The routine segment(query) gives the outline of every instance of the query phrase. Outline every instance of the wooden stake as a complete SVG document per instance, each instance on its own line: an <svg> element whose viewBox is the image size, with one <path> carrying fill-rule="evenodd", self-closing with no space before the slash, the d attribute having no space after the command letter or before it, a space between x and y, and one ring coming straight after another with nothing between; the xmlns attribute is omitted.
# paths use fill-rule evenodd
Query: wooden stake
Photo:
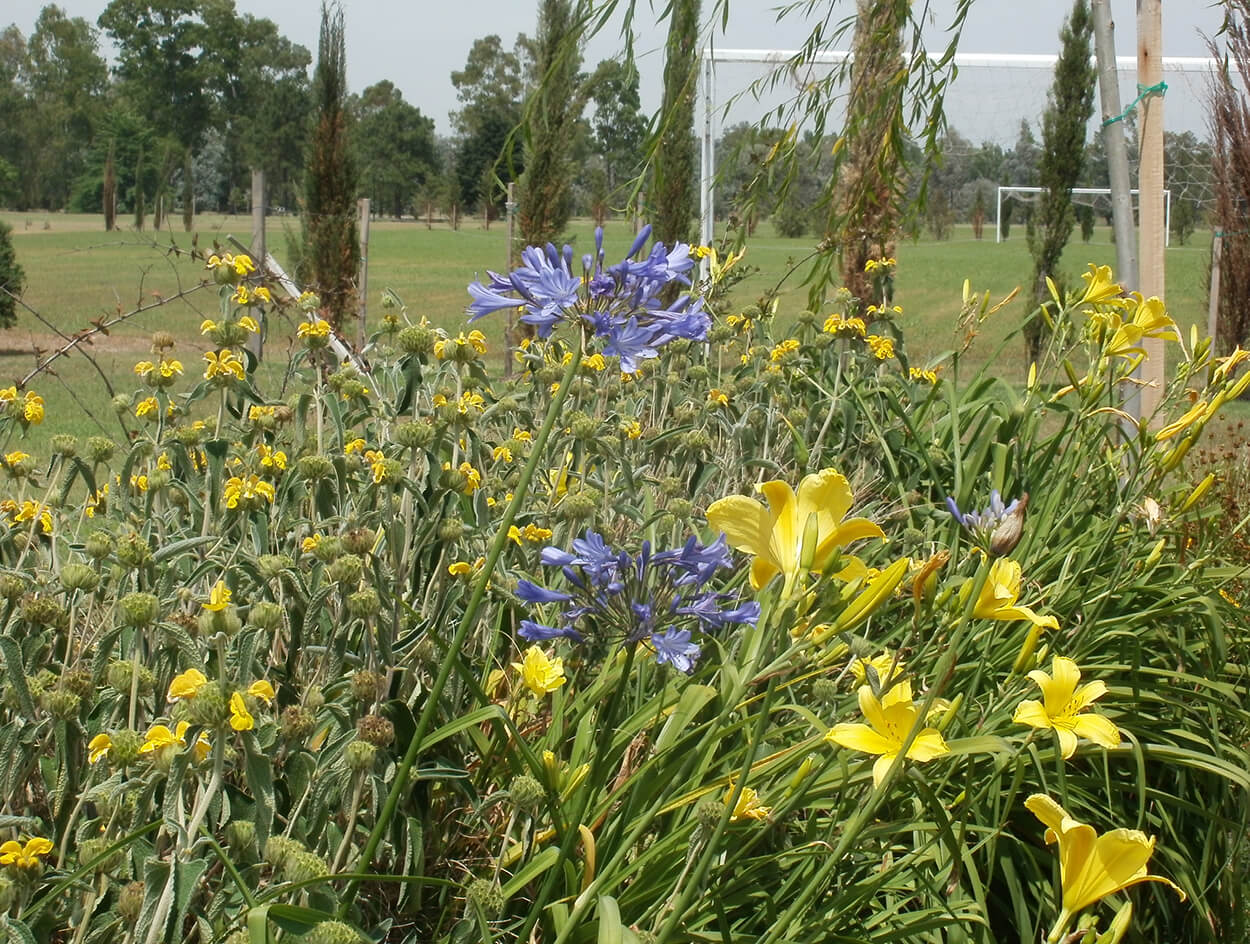
<svg viewBox="0 0 1250 944"><path fill-rule="evenodd" d="M251 204L252 228L250 254L256 265L258 274L263 277L266 269L265 262L267 255L265 225L266 215L265 176L263 170L253 169L251 176ZM249 335L246 344L247 349L260 361L263 353L263 334L265 327L265 318L258 310L260 331ZM158 218L161 211L159 201L163 198L158 195Z"/></svg>
<svg viewBox="0 0 1250 944"><path fill-rule="evenodd" d="M516 206L515 199L515 182L510 181L507 185L506 208L507 234L507 258L505 272L510 273L514 267L515 215ZM512 374L513 360L513 346L515 309L508 308L504 350L504 376L510 378Z"/></svg>
<svg viewBox="0 0 1250 944"><path fill-rule="evenodd" d="M1139 285L1142 296L1165 298L1165 240L1163 141L1163 95L1155 93L1144 96L1140 104L1139 231ZM1143 87L1156 86L1163 78L1162 39L1162 0L1137 0L1137 49L1138 84ZM1166 373L1164 341L1156 339L1145 339L1142 345L1147 355L1142 367L1141 416L1152 417L1162 398Z"/></svg>
<svg viewBox="0 0 1250 944"><path fill-rule="evenodd" d="M1223 234L1216 230L1213 239L1210 283L1208 309L1208 321L1207 330L1211 345L1210 352L1212 358L1221 352L1217 348L1218 336L1218 321L1220 301L1220 284ZM1213 365L1209 373L1214 371Z"/></svg>
<svg viewBox="0 0 1250 944"><path fill-rule="evenodd" d="M366 326L368 283L368 250L370 215L370 198L360 198L358 204L360 215L360 266L358 284L359 307L357 341L357 351L363 351L366 341Z"/></svg>

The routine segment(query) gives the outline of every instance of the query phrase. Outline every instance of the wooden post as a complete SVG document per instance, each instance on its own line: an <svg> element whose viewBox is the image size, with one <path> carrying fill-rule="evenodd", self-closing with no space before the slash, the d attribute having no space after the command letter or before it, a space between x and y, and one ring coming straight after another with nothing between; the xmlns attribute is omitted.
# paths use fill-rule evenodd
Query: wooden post
<svg viewBox="0 0 1250 944"><path fill-rule="evenodd" d="M514 267L515 215L516 206L515 199L515 182L510 181L507 185L506 205L506 226L507 234L506 265L505 272L510 273ZM513 365L513 346L515 309L510 307L507 311L507 318L504 351L504 376L511 378Z"/></svg>
<svg viewBox="0 0 1250 944"><path fill-rule="evenodd" d="M1207 329L1210 342L1210 355L1212 359L1220 352L1217 347L1218 335L1218 323L1220 299L1220 281L1223 233L1217 230L1214 234L1213 240L1208 310L1208 322ZM1214 369L1213 364L1209 371L1209 378Z"/></svg>
<svg viewBox="0 0 1250 944"><path fill-rule="evenodd" d="M1163 95L1154 93L1145 96L1140 104L1139 231L1139 285L1142 296L1165 298L1165 245L1163 141ZM1145 87L1154 86L1162 80L1162 0L1137 0L1137 49L1138 85ZM1142 345L1147 354L1142 369L1141 416L1148 417L1154 413L1162 398L1166 372L1164 341L1156 339L1144 339Z"/></svg>
<svg viewBox="0 0 1250 944"><path fill-rule="evenodd" d="M360 268L358 282L358 295L359 307L357 341L357 351L363 351L366 341L366 325L368 282L368 249L370 214L370 198L359 198L358 203L360 218L359 226L360 232Z"/></svg>
<svg viewBox="0 0 1250 944"><path fill-rule="evenodd" d="M257 273L263 278L265 274L267 253L265 228L266 208L265 183L263 170L253 169L251 176L251 202L252 230L250 248L250 254L257 266ZM252 352L258 361L263 357L263 334L265 327L265 322L262 314L260 321L261 332L249 335L246 345L247 349Z"/></svg>
<svg viewBox="0 0 1250 944"><path fill-rule="evenodd" d="M453 203L451 209L451 224L454 231L459 229L458 208L457 204Z"/></svg>
<svg viewBox="0 0 1250 944"><path fill-rule="evenodd" d="M426 207L426 218L427 230L432 230L432 201L427 200Z"/></svg>

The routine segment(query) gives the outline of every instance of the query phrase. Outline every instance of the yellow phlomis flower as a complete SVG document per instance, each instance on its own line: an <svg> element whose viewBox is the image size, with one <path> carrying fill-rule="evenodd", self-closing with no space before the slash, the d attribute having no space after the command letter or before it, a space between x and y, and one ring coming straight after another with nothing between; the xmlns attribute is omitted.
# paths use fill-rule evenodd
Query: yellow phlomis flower
<svg viewBox="0 0 1250 944"><path fill-rule="evenodd" d="M24 845L15 840L9 840L0 845L0 865L13 866L20 868L37 868L40 864L39 857L46 855L53 850L54 845L49 839L41 837L31 837Z"/></svg>
<svg viewBox="0 0 1250 944"><path fill-rule="evenodd" d="M211 590L209 601L202 604L202 608L209 611L218 612L223 610L230 604L232 593L223 580L218 580Z"/></svg>
<svg viewBox="0 0 1250 944"><path fill-rule="evenodd" d="M112 742L109 734L103 732L93 737L88 745L89 755L88 760L90 764L95 764L107 756L112 747Z"/></svg>
<svg viewBox="0 0 1250 944"><path fill-rule="evenodd" d="M169 701L175 701L181 699L193 699L204 686L208 684L208 680L204 674L196 669L192 668L185 671L174 678L169 686L167 697Z"/></svg>

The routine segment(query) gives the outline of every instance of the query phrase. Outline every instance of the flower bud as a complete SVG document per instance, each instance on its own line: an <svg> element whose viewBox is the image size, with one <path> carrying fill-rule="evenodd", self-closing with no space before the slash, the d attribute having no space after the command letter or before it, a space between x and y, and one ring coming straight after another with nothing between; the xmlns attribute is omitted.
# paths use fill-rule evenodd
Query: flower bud
<svg viewBox="0 0 1250 944"><path fill-rule="evenodd" d="M333 474L334 468L333 463L328 457L318 454L301 457L298 463L298 472L303 479L310 481L317 481L328 477Z"/></svg>
<svg viewBox="0 0 1250 944"><path fill-rule="evenodd" d="M362 740L357 740L348 744L344 754L346 763L349 769L357 773L369 770L373 767L376 757L377 749L374 745Z"/></svg>
<svg viewBox="0 0 1250 944"><path fill-rule="evenodd" d="M87 457L95 464L107 463L114 454L116 447L112 440L102 436L92 436L87 441Z"/></svg>
<svg viewBox="0 0 1250 944"><path fill-rule="evenodd" d="M95 692L95 686L92 674L88 669L78 668L65 671L62 676L61 681L62 686L82 698L86 698Z"/></svg>
<svg viewBox="0 0 1250 944"><path fill-rule="evenodd" d="M440 541L447 542L453 542L459 540L465 532L465 523L460 517L448 517L439 522L437 531L437 535Z"/></svg>
<svg viewBox="0 0 1250 944"><path fill-rule="evenodd" d="M387 747L393 742L395 734L394 726L392 722L378 715L372 714L364 716L358 721L356 726L358 738L376 747Z"/></svg>
<svg viewBox="0 0 1250 944"><path fill-rule="evenodd" d="M506 904L506 899L500 885L490 880L482 878L473 879L466 887L465 892L466 913L472 915L480 908L488 920L496 919L502 912Z"/></svg>
<svg viewBox="0 0 1250 944"><path fill-rule="evenodd" d="M95 531L86 538L85 545L85 551L92 559L100 560L111 554L114 546L114 541L111 535L104 531Z"/></svg>
<svg viewBox="0 0 1250 944"><path fill-rule="evenodd" d="M322 921L300 938L301 944L365 944L365 940L348 924L336 920Z"/></svg>
<svg viewBox="0 0 1250 944"><path fill-rule="evenodd" d="M364 566L361 558L353 554L345 554L332 562L328 569L328 575L332 581L342 584L358 584L363 573Z"/></svg>
<svg viewBox="0 0 1250 944"><path fill-rule="evenodd" d="M313 556L320 562L328 564L338 559L344 552L342 542L337 536L323 537L312 551Z"/></svg>
<svg viewBox="0 0 1250 944"><path fill-rule="evenodd" d="M159 600L153 594L142 592L135 592L124 595L118 602L118 610L124 625L136 628L143 628L153 623L158 619L160 611Z"/></svg>
<svg viewBox="0 0 1250 944"><path fill-rule="evenodd" d="M433 440L436 428L429 421L423 420L421 421L411 421L400 424L395 431L395 441L400 445L406 448L423 448L429 445Z"/></svg>
<svg viewBox="0 0 1250 944"><path fill-rule="evenodd" d="M59 576L62 586L70 592L81 590L89 593L95 590L99 582L99 576L91 566L80 563L73 562L63 565Z"/></svg>
<svg viewBox="0 0 1250 944"><path fill-rule="evenodd" d="M217 681L209 681L200 688L187 704L187 719L191 724L203 726L207 728L217 728L225 725L229 717L229 700Z"/></svg>
<svg viewBox="0 0 1250 944"><path fill-rule="evenodd" d="M235 819L230 822L226 829L226 836L229 847L235 854L249 853L255 848L257 837L256 826L254 822L242 819Z"/></svg>
<svg viewBox="0 0 1250 944"><path fill-rule="evenodd" d="M56 719L66 721L73 720L78 716L81 705L81 698L76 694L64 689L58 689L50 692L45 696L44 703L50 714Z"/></svg>
<svg viewBox="0 0 1250 944"><path fill-rule="evenodd" d="M509 786L509 794L517 809L523 812L532 813L538 808L545 798L545 792L541 784L533 777L527 774L523 774L514 778Z"/></svg>
<svg viewBox="0 0 1250 944"><path fill-rule="evenodd" d="M357 527L348 530L342 537L343 548L351 554L366 555L371 551L375 543L377 536L373 530L362 527Z"/></svg>
<svg viewBox="0 0 1250 944"><path fill-rule="evenodd" d="M17 574L7 573L0 576L0 597L12 601L22 596L27 591L27 585L24 579Z"/></svg>
<svg viewBox="0 0 1250 944"><path fill-rule="evenodd" d="M265 844L263 852L263 859L275 873L284 873L289 863L293 857L306 851L305 847L299 842L282 835L269 836Z"/></svg>
<svg viewBox="0 0 1250 944"><path fill-rule="evenodd" d="M291 882L303 882L325 877L329 875L329 868L324 859L314 853L307 851L300 851L289 857L284 870L284 876Z"/></svg>
<svg viewBox="0 0 1250 944"><path fill-rule="evenodd" d="M117 905L117 910L125 925L133 926L137 923L144 899L144 883L140 881L133 881L124 886L119 895Z"/></svg>
<svg viewBox="0 0 1250 944"><path fill-rule="evenodd" d="M834 680L827 678L819 678L813 682L812 689L813 699L824 706L833 706L837 701L840 695L839 687Z"/></svg>
<svg viewBox="0 0 1250 944"><path fill-rule="evenodd" d="M1029 495L1026 491L1020 497L1013 511L1004 518L991 534L989 549L992 555L1005 556L1011 553L1019 543L1022 535Z"/></svg>
<svg viewBox="0 0 1250 944"><path fill-rule="evenodd" d="M151 559L152 553L147 541L137 533L132 531L120 538L117 544L116 552L119 561L125 566L136 569L144 565Z"/></svg>
<svg viewBox="0 0 1250 944"><path fill-rule="evenodd" d="M714 829L719 823L726 807L721 801L713 799L707 799L700 802L695 809L694 817L698 827L706 833Z"/></svg>
<svg viewBox="0 0 1250 944"><path fill-rule="evenodd" d="M272 580L277 578L285 571L293 569L295 563L288 555L280 554L267 554L257 558L257 568L261 577L266 580Z"/></svg>
<svg viewBox="0 0 1250 944"><path fill-rule="evenodd" d="M280 720L280 730L283 737L288 740L294 742L302 741L312 733L316 724L316 717L310 709L301 705L292 705L283 710Z"/></svg>
<svg viewBox="0 0 1250 944"><path fill-rule="evenodd" d="M349 595L346 602L348 611L351 615L364 619L372 618L380 612L381 602L377 591L370 587L366 587Z"/></svg>
<svg viewBox="0 0 1250 944"><path fill-rule="evenodd" d="M122 858L120 851L115 851L101 860L104 852L113 844L114 840L100 836L85 839L80 844L77 851L78 864L81 868L90 865L97 874L104 874L113 870L120 862Z"/></svg>
<svg viewBox="0 0 1250 944"><path fill-rule="evenodd" d="M318 686L310 686L305 694L304 700L304 705L312 711L316 711L323 707L326 701L323 690Z"/></svg>
<svg viewBox="0 0 1250 944"><path fill-rule="evenodd" d="M406 354L414 354L427 355L432 352L436 338L433 331L426 327L418 325L408 327L400 331L396 337L396 343L400 350Z"/></svg>
<svg viewBox="0 0 1250 944"><path fill-rule="evenodd" d="M565 520L574 521L584 520L592 517L597 509L598 505L598 497L595 490L587 488L578 492L567 494L558 507L559 517Z"/></svg>
<svg viewBox="0 0 1250 944"><path fill-rule="evenodd" d="M201 609L196 618L197 629L200 636L206 638L222 632L229 639L237 634L243 625L236 606L228 605L225 609L218 611L207 610Z"/></svg>
<svg viewBox="0 0 1250 944"><path fill-rule="evenodd" d="M280 605L271 601L263 601L252 606L249 612L249 623L268 631L274 631L282 624L283 616L283 611Z"/></svg>

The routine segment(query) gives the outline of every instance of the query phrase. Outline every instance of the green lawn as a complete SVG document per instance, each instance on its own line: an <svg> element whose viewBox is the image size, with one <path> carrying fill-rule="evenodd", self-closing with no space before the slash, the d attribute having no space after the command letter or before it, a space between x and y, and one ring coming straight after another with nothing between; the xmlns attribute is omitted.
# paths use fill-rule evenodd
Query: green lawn
<svg viewBox="0 0 1250 944"><path fill-rule="evenodd" d="M198 285L203 268L170 252L171 246L189 247L191 234L176 232L103 232L99 216L0 213L13 228L16 253L28 276L24 299L48 324L25 312L0 343L0 381L7 384L23 377L33 365L33 347L48 349L101 315L112 315ZM456 331L462 323L467 281L506 266L506 238L503 223L484 230L479 221L469 221L458 231L411 222L375 221L371 227L369 290L372 315L378 316L381 291L389 288L405 301L411 317L425 316L436 324ZM146 354L153 330L171 331L179 341L176 353L193 373L204 345L199 339L199 322L216 314L216 296L211 288L132 318L88 348L100 370L79 355L57 361L54 377L39 378L30 384L47 399L48 421L30 434L36 448L54 432L121 432L109 406L110 390L130 391L132 365ZM964 278L999 299L1029 279L1030 261L1021 230L1004 244L974 240L965 226L949 241L904 242L899 246L895 301L905 309L902 321L912 362L920 362L955 345L955 326ZM1188 247L1173 246L1167 253L1168 305L1186 332L1193 322L1205 331L1208 240L1199 237ZM745 304L776 283L793 262L810 252L811 241L775 238L766 222L751 241L746 261L760 269L736 293ZM1074 280L1088 262L1114 264L1115 250L1104 227L1090 244L1074 241L1065 255L1064 268ZM989 357L1007 331L1028 311L1023 296L993 316L977 340L972 356ZM201 248L232 234L247 239L251 221L244 217L201 216L195 223ZM802 267L784 283L779 317L788 321L806 306ZM298 233L297 219L271 219L269 246L281 261L286 256L284 227ZM633 229L622 222L609 225L606 239L609 259L628 248ZM1023 348L1013 344L997 364L1006 377L1024 376ZM290 323L270 327L269 350L282 358L294 329ZM578 220L571 229L578 254L592 247L591 223ZM500 336L500 327L483 326L489 335Z"/></svg>

